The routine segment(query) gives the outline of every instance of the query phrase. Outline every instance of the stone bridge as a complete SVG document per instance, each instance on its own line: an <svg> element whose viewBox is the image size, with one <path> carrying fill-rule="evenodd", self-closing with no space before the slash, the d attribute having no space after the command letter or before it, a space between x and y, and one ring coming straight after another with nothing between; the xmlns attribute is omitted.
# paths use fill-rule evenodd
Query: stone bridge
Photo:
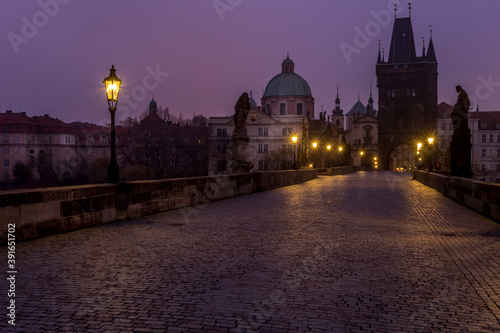
<svg viewBox="0 0 500 333"><path fill-rule="evenodd" d="M190 206L157 214L17 243L15 249L15 284L3 277L0 287L0 306L4 312L0 330L6 332L357 332L365 331L390 332L483 332L500 331L500 225L411 178L410 174L383 172L357 172L345 175L323 176L296 185ZM15 299L15 326L10 325L7 306ZM7 247L2 247L3 261L7 263ZM15 296L7 296L14 286Z"/></svg>

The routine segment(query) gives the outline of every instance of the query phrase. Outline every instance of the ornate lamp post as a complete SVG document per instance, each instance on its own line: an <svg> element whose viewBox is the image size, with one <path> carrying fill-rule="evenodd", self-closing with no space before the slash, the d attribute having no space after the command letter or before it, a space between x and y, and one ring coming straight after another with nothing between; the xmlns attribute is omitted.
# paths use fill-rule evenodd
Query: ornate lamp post
<svg viewBox="0 0 500 333"><path fill-rule="evenodd" d="M292 139L293 147L293 169L297 169L296 162L296 146L298 141L298 137L296 136L294 136L290 139Z"/></svg>
<svg viewBox="0 0 500 333"><path fill-rule="evenodd" d="M433 171L432 164L432 150L433 146L434 138L430 137L428 138L429 150L429 172L431 172Z"/></svg>
<svg viewBox="0 0 500 333"><path fill-rule="evenodd" d="M110 75L103 80L103 82L105 85L108 105L111 116L111 156L110 163L108 167L107 181L111 183L117 183L120 181L119 172L119 167L116 158L116 150L115 127L115 120L116 108L118 100L119 89L122 82L116 75L114 66L113 64L110 70Z"/></svg>

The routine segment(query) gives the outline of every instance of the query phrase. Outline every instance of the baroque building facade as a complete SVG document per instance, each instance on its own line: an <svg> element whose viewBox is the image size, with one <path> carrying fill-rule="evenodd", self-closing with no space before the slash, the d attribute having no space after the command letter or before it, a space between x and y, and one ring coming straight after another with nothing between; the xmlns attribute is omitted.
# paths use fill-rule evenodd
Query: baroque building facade
<svg viewBox="0 0 500 333"><path fill-rule="evenodd" d="M295 64L287 54L287 58L282 61L281 72L273 77L266 86L259 108L250 92L250 100L252 108L247 118L246 127L250 140L247 150L248 157L254 166L250 171L264 171L286 166L291 168L295 157L296 162L300 163L301 157L310 153L308 137L310 122L315 115L314 102L310 87L306 80L295 72ZM232 111L230 116L216 117L210 117L210 123L209 174L220 174L231 173L231 138L234 128ZM295 135L298 139L297 144L291 141ZM276 158L285 159L281 163L277 163ZM277 156L278 152L285 156ZM274 155L273 159L269 155Z"/></svg>

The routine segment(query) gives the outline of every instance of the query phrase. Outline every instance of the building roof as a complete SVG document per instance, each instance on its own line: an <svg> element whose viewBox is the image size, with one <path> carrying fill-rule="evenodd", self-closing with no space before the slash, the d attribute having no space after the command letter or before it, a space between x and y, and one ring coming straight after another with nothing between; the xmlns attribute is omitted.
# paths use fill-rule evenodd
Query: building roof
<svg viewBox="0 0 500 333"><path fill-rule="evenodd" d="M347 114L348 115L360 114L359 115L367 114L367 110L365 106L361 103L359 99L358 100L355 104L350 110Z"/></svg>
<svg viewBox="0 0 500 333"><path fill-rule="evenodd" d="M294 63L288 56L282 63L282 72L271 79L266 87L263 98L287 96L295 96L312 97L311 89L305 79L304 79L299 75L294 72Z"/></svg>
<svg viewBox="0 0 500 333"><path fill-rule="evenodd" d="M0 132L11 132L15 133L26 132L37 132L38 126L31 118L27 116L25 112L19 113L13 113L10 109L4 113L0 113Z"/></svg>
<svg viewBox="0 0 500 333"><path fill-rule="evenodd" d="M479 130L500 130L500 111L492 111L484 112L486 111L482 111L480 112L469 112L468 115L469 118L479 118Z"/></svg>
<svg viewBox="0 0 500 333"><path fill-rule="evenodd" d="M441 102L437 107L438 119L448 119L451 117L451 113L453 110L453 106L445 102Z"/></svg>
<svg viewBox="0 0 500 333"><path fill-rule="evenodd" d="M416 53L411 21L410 16L405 18L396 18L394 23L392 36L388 60L388 63L406 63L415 62L416 58Z"/></svg>

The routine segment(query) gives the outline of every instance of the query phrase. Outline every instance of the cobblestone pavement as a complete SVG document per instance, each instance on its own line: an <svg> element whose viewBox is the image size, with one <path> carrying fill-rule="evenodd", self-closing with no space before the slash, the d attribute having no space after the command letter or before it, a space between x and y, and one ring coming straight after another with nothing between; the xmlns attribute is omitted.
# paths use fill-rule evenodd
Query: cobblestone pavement
<svg viewBox="0 0 500 333"><path fill-rule="evenodd" d="M384 172L359 172L353 174L331 177L323 176L304 184L228 199L189 209L173 211L135 220L111 224L17 244L16 317L15 332L130 332L400 332L481 332L500 331L500 225L458 204L403 174ZM3 278L0 302L6 313L7 286ZM0 331L13 331L4 319Z"/></svg>

